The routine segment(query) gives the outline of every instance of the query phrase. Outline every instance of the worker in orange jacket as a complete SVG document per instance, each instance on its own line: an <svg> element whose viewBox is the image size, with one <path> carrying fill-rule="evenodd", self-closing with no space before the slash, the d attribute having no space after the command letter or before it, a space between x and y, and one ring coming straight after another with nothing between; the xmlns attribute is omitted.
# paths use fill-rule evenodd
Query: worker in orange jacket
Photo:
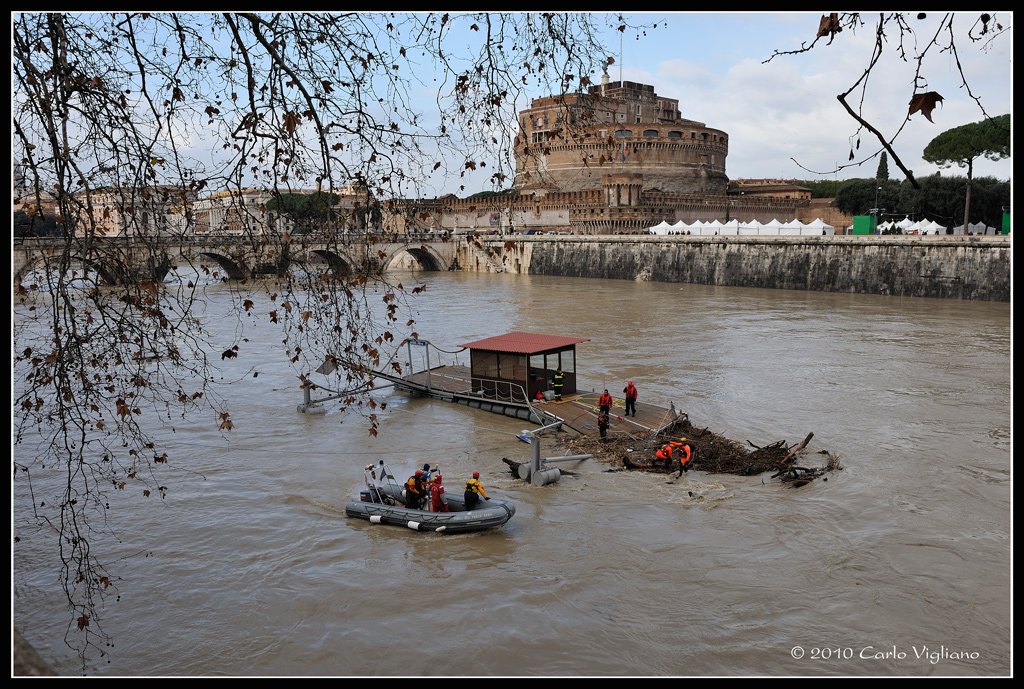
<svg viewBox="0 0 1024 689"><path fill-rule="evenodd" d="M691 448L691 446L684 436L681 440L679 460L680 464L680 470L677 478L682 476L683 472L688 472L695 457L695 453Z"/></svg>

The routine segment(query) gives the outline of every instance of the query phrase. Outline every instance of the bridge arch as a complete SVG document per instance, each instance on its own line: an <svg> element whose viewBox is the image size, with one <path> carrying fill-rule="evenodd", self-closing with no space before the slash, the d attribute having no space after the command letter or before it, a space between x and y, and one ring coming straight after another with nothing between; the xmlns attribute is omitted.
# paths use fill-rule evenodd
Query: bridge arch
<svg viewBox="0 0 1024 689"><path fill-rule="evenodd" d="M98 285L104 284L113 285L144 279L154 279L161 280L172 267L166 257L148 255L123 264L115 264L105 263L102 256L84 257L79 252L72 252L66 257L58 259L65 246L63 240L45 241L29 243L22 240L13 252L12 279L14 285L22 284L33 271L51 271L59 268L58 260L65 262L67 271L80 271L81 275L75 278L85 280L90 272L96 276Z"/></svg>
<svg viewBox="0 0 1024 689"><path fill-rule="evenodd" d="M236 280L240 280L252 277L253 270L242 263L235 260L228 256L218 252L205 251L201 251L196 253L197 259L210 259L225 271L227 279Z"/></svg>
<svg viewBox="0 0 1024 689"><path fill-rule="evenodd" d="M391 267L404 256L411 256L423 271L446 271L450 269L450 261L439 253L431 246L423 245L419 246L407 245L399 245L392 248L382 261L386 269Z"/></svg>

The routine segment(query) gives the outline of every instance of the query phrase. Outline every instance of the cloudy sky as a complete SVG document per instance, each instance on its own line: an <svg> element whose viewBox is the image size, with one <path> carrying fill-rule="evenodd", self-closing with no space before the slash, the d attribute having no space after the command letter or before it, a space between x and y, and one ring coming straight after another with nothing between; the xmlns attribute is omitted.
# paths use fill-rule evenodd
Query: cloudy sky
<svg viewBox="0 0 1024 689"><path fill-rule="evenodd" d="M629 14L630 21L656 25L638 39L635 30L621 35L621 54L609 71L610 77L654 85L657 94L679 99L682 116L724 131L731 137L726 171L730 178L771 177L810 179L840 179L875 176L879 158L836 172L837 166L852 164L848 157L857 140L857 125L835 97L850 88L869 65L878 14L863 15L871 24L856 32L842 31L829 46L824 39L810 53L777 57L766 63L775 51L793 50L814 40L821 13ZM936 91L943 99L929 121L920 113L914 114L894 142L896 154L916 176L931 174L939 169L920 158L924 147L942 131L983 119L982 111L962 86L955 57L932 46L925 56L921 91ZM899 32L893 27L869 83L864 105L865 119L890 138L905 120L914 84L915 56L936 33L946 14L929 13L923 20L909 14L917 38L907 37L907 60L901 60L898 51ZM979 16L975 12L954 17L959 62L973 92L992 117L1011 112L1011 31L990 41L972 42L966 34ZM975 174L1010 179L1011 160L981 162L976 165ZM857 162L881 150L876 136L862 131ZM992 15L1007 29L1012 25L1012 12ZM903 177L890 156L888 164L891 178ZM953 167L947 173L965 176L966 169ZM859 99L852 94L846 100L855 108ZM617 35L608 44L619 46Z"/></svg>

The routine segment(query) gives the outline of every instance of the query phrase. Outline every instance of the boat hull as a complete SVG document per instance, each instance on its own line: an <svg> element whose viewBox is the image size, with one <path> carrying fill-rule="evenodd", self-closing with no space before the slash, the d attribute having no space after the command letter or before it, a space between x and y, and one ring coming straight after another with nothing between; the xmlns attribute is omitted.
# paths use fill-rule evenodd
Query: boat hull
<svg viewBox="0 0 1024 689"><path fill-rule="evenodd" d="M394 486L385 486L379 489L362 491L360 500L348 502L345 510L347 516L364 519L371 522L410 528L414 530L454 533L477 531L504 525L517 511L512 503L496 499L481 500L476 509L466 511L463 495L446 495L450 512L434 512L404 507L404 491Z"/></svg>

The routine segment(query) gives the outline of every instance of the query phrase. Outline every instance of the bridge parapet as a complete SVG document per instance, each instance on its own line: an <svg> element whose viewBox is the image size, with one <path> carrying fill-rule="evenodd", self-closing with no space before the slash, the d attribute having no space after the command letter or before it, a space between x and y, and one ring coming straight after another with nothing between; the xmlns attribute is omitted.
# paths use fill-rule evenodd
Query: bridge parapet
<svg viewBox="0 0 1024 689"><path fill-rule="evenodd" d="M407 254L425 271L451 270L458 265L459 242L442 235L424 235L410 238L406 241L391 241L372 236L352 235L321 236L313 235L262 235L255 237L240 235L188 235L190 236L74 238L69 244L64 238L15 238L13 249L13 276L15 284L20 283L30 271L66 265L95 271L108 284L147 279L162 280L174 266L216 264L228 279L242 279L264 274L284 275L294 265L319 266L321 270L347 274L385 270L401 255Z"/></svg>

